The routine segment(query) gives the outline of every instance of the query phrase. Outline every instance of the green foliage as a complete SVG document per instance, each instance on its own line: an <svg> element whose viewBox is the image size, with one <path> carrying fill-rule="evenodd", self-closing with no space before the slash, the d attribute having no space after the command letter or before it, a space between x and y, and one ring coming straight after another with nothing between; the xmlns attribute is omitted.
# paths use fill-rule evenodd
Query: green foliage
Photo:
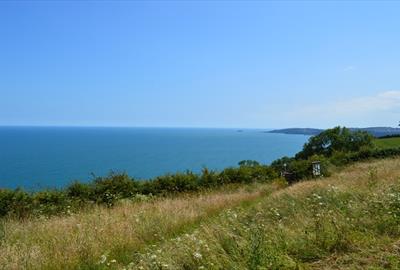
<svg viewBox="0 0 400 270"><path fill-rule="evenodd" d="M75 181L66 188L66 190L67 196L68 196L75 199L84 201L89 200L92 198L92 190L89 184L83 183L76 181Z"/></svg>
<svg viewBox="0 0 400 270"><path fill-rule="evenodd" d="M29 193L22 190L0 190L0 217L10 215L20 218L27 217L31 215L53 215L69 213L78 210L85 205L100 204L111 207L119 200L128 198L134 200L142 195L163 195L186 192L194 192L204 189L216 187L226 184L260 182L271 181L278 176L275 170L269 166L261 165L257 162L248 160L240 162L240 166L228 168L220 172L211 171L204 167L200 175L189 171L183 173L167 174L148 181L137 181L131 178L125 173L118 173L112 172L107 176L94 178L92 182L88 183L73 182L69 186L62 190L45 190L37 192Z"/></svg>
<svg viewBox="0 0 400 270"><path fill-rule="evenodd" d="M315 161L319 161L321 164L321 176L329 176L330 174L329 170L330 164L330 160L320 155L314 155L306 159L301 159L291 158L285 157L274 161L271 166L277 172L281 171L285 171L291 173L291 179L297 181L301 179L304 179L313 177L312 170L312 163Z"/></svg>
<svg viewBox="0 0 400 270"><path fill-rule="evenodd" d="M15 191L7 190L0 190L0 216L4 216L7 214L12 216L16 216L22 218L24 218L28 216L33 206L33 198L26 192L20 189L16 189Z"/></svg>
<svg viewBox="0 0 400 270"><path fill-rule="evenodd" d="M269 181L274 179L278 177L277 173L272 167L264 165L260 165L259 163L252 161L242 161L238 163L240 164L239 168L232 168L234 167L224 169L220 174L220 181L227 184L230 183L250 183L255 181L262 182Z"/></svg>
<svg viewBox="0 0 400 270"><path fill-rule="evenodd" d="M94 181L91 186L92 191L90 192L91 196L91 200L100 203L104 203L109 206L112 206L116 200L123 198L127 198L132 196L137 193L138 189L138 183L131 178L125 173L119 174L111 172L109 176L105 177L97 177Z"/></svg>
<svg viewBox="0 0 400 270"><path fill-rule="evenodd" d="M335 152L344 152L346 153L359 151L363 147L372 147L373 137L366 132L362 131L355 131L353 132L348 129L344 127L335 127L335 128L326 130L318 135L314 136L309 139L309 142L304 145L303 150L296 154L296 159L307 159L314 155L321 155L326 157L330 157Z"/></svg>
<svg viewBox="0 0 400 270"><path fill-rule="evenodd" d="M219 185L220 185L218 174L217 172L211 170L211 171L206 168L203 168L202 172L199 179L199 185L205 188L209 188L216 187Z"/></svg>
<svg viewBox="0 0 400 270"><path fill-rule="evenodd" d="M147 184L146 193L157 194L173 193L182 192L189 192L198 190L199 176L189 171L187 173L182 173L170 174L158 177L152 181L149 181Z"/></svg>
<svg viewBox="0 0 400 270"><path fill-rule="evenodd" d="M66 210L70 204L70 201L65 192L56 190L44 190L30 195L33 201L33 212L37 214L52 215L60 214Z"/></svg>

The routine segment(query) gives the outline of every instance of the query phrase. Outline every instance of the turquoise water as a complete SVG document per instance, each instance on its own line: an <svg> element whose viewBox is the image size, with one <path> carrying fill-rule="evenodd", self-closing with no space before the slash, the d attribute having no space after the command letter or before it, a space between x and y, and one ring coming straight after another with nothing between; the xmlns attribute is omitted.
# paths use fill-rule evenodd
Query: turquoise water
<svg viewBox="0 0 400 270"><path fill-rule="evenodd" d="M220 169L230 166L236 166L239 161L246 159L256 160L263 163L269 163L275 159L287 155L292 155L299 151L308 138L307 136L264 133L260 130L244 130L240 132L234 129L191 129L169 128L89 128L19 127L0 127L0 188L8 188L23 187L27 189L35 189L49 187L62 187L74 180L87 181L92 179L91 173L98 175L106 175L110 170L123 171L136 178L145 179L168 173L180 171L191 170L198 172L205 166L212 169Z"/></svg>

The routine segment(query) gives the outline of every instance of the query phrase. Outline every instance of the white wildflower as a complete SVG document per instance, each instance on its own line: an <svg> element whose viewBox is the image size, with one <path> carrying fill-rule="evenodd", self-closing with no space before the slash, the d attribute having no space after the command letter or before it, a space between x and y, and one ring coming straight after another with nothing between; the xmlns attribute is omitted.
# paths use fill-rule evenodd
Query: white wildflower
<svg viewBox="0 0 400 270"><path fill-rule="evenodd" d="M198 259L202 259L202 254L198 252L194 252L193 254L194 258Z"/></svg>
<svg viewBox="0 0 400 270"><path fill-rule="evenodd" d="M99 264L104 264L106 262L107 258L107 256L103 254L103 256L102 254L99 262Z"/></svg>

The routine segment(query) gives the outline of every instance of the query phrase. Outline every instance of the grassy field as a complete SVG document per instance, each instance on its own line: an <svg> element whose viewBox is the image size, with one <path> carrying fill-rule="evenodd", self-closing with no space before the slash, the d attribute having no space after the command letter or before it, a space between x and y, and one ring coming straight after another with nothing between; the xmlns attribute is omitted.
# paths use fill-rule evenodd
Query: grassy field
<svg viewBox="0 0 400 270"><path fill-rule="evenodd" d="M225 209L254 201L280 188L282 184L257 184L239 187L229 186L210 193L180 195L174 198L155 199L147 202L138 202L122 201L113 208L96 207L86 211L68 216L37 219L31 219L23 221L9 220L0 221L0 269L99 269L108 268L107 265L98 263L106 256L117 261L111 267L118 268L134 259L136 253L151 245L162 242L197 226L202 222L211 218Z"/></svg>
<svg viewBox="0 0 400 270"><path fill-rule="evenodd" d="M146 251L138 255L131 265L131 269L346 269L400 269L400 159L355 164L342 172L324 180L303 182L265 197L250 207L239 207L222 212L216 219L204 223L191 233L174 238L154 246L148 247Z"/></svg>
<svg viewBox="0 0 400 270"><path fill-rule="evenodd" d="M393 148L400 147L400 137L395 137L391 138L375 139L374 142L375 146L382 149L389 148Z"/></svg>
<svg viewBox="0 0 400 270"><path fill-rule="evenodd" d="M139 203L123 202L111 209L101 208L71 216L21 221L5 220L0 227L0 268L7 269L259 269L400 269L400 159L387 159L378 161L355 164L328 178L302 182L287 188L278 183L256 185L204 194L190 195Z"/></svg>

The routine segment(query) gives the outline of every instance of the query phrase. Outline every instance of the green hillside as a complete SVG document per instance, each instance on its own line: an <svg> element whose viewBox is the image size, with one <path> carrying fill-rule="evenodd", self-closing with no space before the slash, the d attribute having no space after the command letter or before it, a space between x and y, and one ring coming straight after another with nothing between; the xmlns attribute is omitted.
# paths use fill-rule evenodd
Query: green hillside
<svg viewBox="0 0 400 270"><path fill-rule="evenodd" d="M400 147L400 137L391 137L393 138L388 138L376 139L374 140L374 144L379 148L383 149L394 148Z"/></svg>

